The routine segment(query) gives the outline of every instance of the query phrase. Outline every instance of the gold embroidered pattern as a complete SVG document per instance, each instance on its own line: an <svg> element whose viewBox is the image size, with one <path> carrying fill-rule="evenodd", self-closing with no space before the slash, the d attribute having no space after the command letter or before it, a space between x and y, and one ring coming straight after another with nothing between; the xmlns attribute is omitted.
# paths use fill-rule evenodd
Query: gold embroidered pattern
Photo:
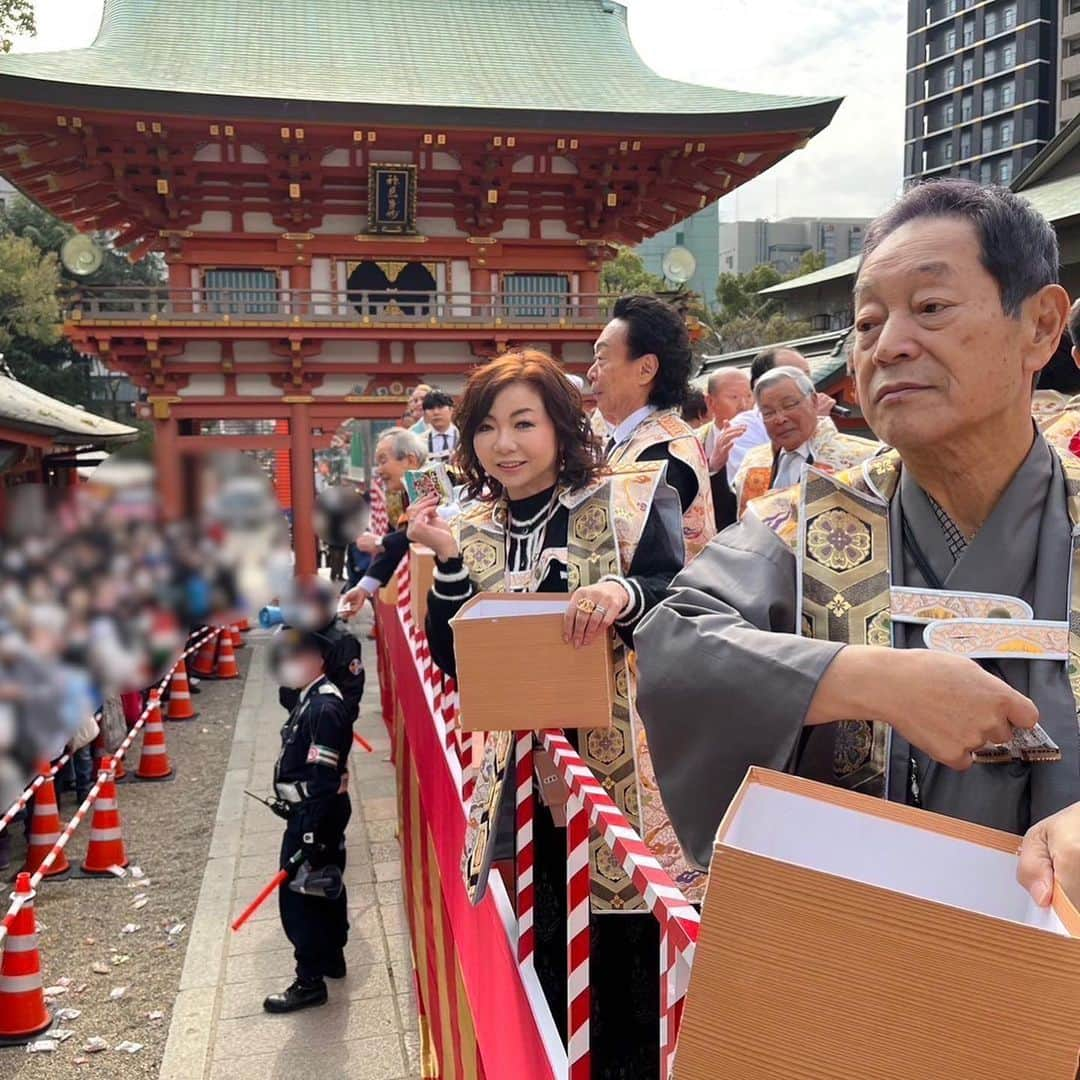
<svg viewBox="0 0 1080 1080"><path fill-rule="evenodd" d="M851 605L844 597L841 593L836 593L827 606L828 610L838 617L841 617L851 610Z"/></svg>
<svg viewBox="0 0 1080 1080"><path fill-rule="evenodd" d="M608 514L606 508L595 503L590 505L580 513L574 516L573 530L574 538L583 543L592 544L608 531Z"/></svg>
<svg viewBox="0 0 1080 1080"><path fill-rule="evenodd" d="M866 644L884 647L890 647L892 643L892 634L891 630L892 622L890 611L886 608L869 617L866 627Z"/></svg>
<svg viewBox="0 0 1080 1080"><path fill-rule="evenodd" d="M471 576L479 576L483 575L497 565L499 561L499 553L495 543L487 540L477 539L463 550L463 560Z"/></svg>
<svg viewBox="0 0 1080 1080"><path fill-rule="evenodd" d="M818 639L851 644L870 644L870 635L882 633L881 615L888 612L890 585L887 506L840 484L835 477L811 466L806 475L800 544L801 594L804 632ZM872 794L882 794L887 742L886 726L856 720L837 723L834 746L834 778L840 784Z"/></svg>
<svg viewBox="0 0 1080 1080"><path fill-rule="evenodd" d="M808 522L807 533L807 546L816 561L834 571L845 571L865 563L871 556L871 536L869 528L855 516L841 509L833 509L820 514Z"/></svg>
<svg viewBox="0 0 1080 1080"><path fill-rule="evenodd" d="M666 443L669 454L689 467L694 473L698 482L698 494L683 514L683 533L687 562L693 561L715 533L715 515L709 471L702 444L693 430L672 410L654 412L636 428L627 442L616 448L611 460L612 465L636 462L647 449L660 443Z"/></svg>

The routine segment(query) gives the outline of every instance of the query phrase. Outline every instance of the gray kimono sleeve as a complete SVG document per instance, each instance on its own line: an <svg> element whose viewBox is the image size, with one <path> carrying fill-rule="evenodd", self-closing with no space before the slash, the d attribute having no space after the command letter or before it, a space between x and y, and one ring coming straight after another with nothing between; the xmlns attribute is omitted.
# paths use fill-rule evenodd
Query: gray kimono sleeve
<svg viewBox="0 0 1080 1080"><path fill-rule="evenodd" d="M750 765L790 771L797 767L804 718L819 681L842 645L795 636L796 568L794 556L766 526L749 516L714 539L703 553L673 581L670 595L642 620L635 632L638 672L637 707L643 721L662 798L685 853L702 867L709 864L716 828Z"/></svg>

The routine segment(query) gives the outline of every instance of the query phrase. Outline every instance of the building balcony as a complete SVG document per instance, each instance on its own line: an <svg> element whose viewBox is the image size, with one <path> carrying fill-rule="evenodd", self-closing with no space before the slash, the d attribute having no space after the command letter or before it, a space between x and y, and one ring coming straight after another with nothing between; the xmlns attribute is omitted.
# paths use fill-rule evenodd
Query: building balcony
<svg viewBox="0 0 1080 1080"><path fill-rule="evenodd" d="M1064 57L1061 62L1061 69L1060 78L1065 81L1071 81L1080 77L1080 53L1074 55Z"/></svg>
<svg viewBox="0 0 1080 1080"><path fill-rule="evenodd" d="M68 322L80 325L159 327L290 327L432 330L457 329L496 330L506 328L593 329L604 324L616 299L615 295L516 291L486 294L384 289L376 291L337 291L262 289L181 289L134 286L130 287L85 287L75 291L66 313Z"/></svg>
<svg viewBox="0 0 1080 1080"><path fill-rule="evenodd" d="M1062 27L1060 36L1062 41L1068 41L1080 37L1080 13L1065 15L1062 21Z"/></svg>

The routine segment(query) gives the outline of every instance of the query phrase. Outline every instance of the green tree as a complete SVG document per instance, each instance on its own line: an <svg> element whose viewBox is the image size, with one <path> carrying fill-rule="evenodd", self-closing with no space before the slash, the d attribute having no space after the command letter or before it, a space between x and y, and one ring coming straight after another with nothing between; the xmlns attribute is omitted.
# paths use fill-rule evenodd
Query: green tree
<svg viewBox="0 0 1080 1080"><path fill-rule="evenodd" d="M133 264L119 251L112 246L110 236L105 233L96 233L92 235L103 251L102 265L94 274L81 277L73 275L61 266L62 281L70 286L78 285L97 286L152 285L162 284L166 277L165 263L159 253L153 253ZM0 217L0 232L7 232L29 239L43 252L58 253L65 241L75 234L76 230L47 212L31 200L19 197L15 199Z"/></svg>
<svg viewBox="0 0 1080 1080"><path fill-rule="evenodd" d="M12 35L29 36L36 32L32 0L0 0L0 52L8 53L13 45Z"/></svg>
<svg viewBox="0 0 1080 1080"><path fill-rule="evenodd" d="M62 340L51 346L44 346L17 337L4 354L4 363L17 380L43 393L73 405L87 406L93 401L93 391L89 373L89 362L73 350L67 341Z"/></svg>
<svg viewBox="0 0 1080 1080"><path fill-rule="evenodd" d="M0 351L7 351L16 340L49 347L59 339L58 323L60 312L58 299L59 273L56 255L42 253L30 240L9 234L0 233Z"/></svg>
<svg viewBox="0 0 1080 1080"><path fill-rule="evenodd" d="M748 272L740 274L725 272L720 275L716 289L717 309L715 316L718 325L722 327L726 323L737 318L766 319L779 308L777 301L759 295L762 290L780 283L784 277L770 264L762 264Z"/></svg>
<svg viewBox="0 0 1080 1080"><path fill-rule="evenodd" d="M663 277L649 273L641 257L629 247L620 247L615 258L605 263L601 275L601 293L613 295L624 295L636 293L663 293L670 290Z"/></svg>
<svg viewBox="0 0 1080 1080"><path fill-rule="evenodd" d="M789 274L785 276L784 280L790 280L823 269L826 265L826 253L822 251L816 252L809 250L804 252L796 269Z"/></svg>
<svg viewBox="0 0 1080 1080"><path fill-rule="evenodd" d="M725 352L736 351L773 344L810 335L813 331L810 323L792 319L783 314L782 300L761 295L762 291L782 282L824 268L825 256L823 252L806 251L796 269L786 276L770 264L761 264L745 274L724 273L720 275L716 291L717 307L713 314L713 326Z"/></svg>
<svg viewBox="0 0 1080 1080"><path fill-rule="evenodd" d="M125 422L129 420L117 400L122 379L92 380L90 374L91 363L58 334L61 312L72 291L84 284L97 287L161 284L165 279L165 267L161 256L154 254L133 264L111 245L107 234L94 235L103 250L103 264L92 276L75 277L59 261L59 248L76 231L28 199L16 198L0 216L0 350L15 377L35 389L69 403L87 407ZM3 282L26 275L24 287L29 288L36 276L50 272L49 332L43 335L24 326L17 327L4 338L5 296ZM24 259L21 263L10 254L16 244ZM32 308L23 313L24 323L31 316ZM32 274L26 271L31 264L36 268Z"/></svg>
<svg viewBox="0 0 1080 1080"><path fill-rule="evenodd" d="M717 329L724 353L760 347L809 336L813 332L811 323L791 319L776 311L767 317L740 316L728 321Z"/></svg>

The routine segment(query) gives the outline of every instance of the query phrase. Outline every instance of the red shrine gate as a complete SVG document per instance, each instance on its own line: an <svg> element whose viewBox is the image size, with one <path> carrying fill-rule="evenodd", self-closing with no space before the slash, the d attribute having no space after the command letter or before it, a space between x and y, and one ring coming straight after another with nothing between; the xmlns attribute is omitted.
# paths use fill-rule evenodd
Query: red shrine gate
<svg viewBox="0 0 1080 1080"><path fill-rule="evenodd" d="M313 22L304 0L281 0L270 20L253 0L182 7L107 0L99 38L84 51L0 56L0 175L79 230L111 230L134 257L160 249L169 267L167 288L85 290L68 314L65 330L77 348L128 374L144 390L154 425L161 501L168 516L184 511L187 461L214 448L289 450L298 570L314 568L312 454L346 418L398 419L407 387L424 380L457 392L469 367L516 343L533 343L583 372L605 313L599 270L618 244L633 244L670 226L772 165L829 123L838 102L738 94L660 79L632 51L622 7L605 0L550 3L490 0L487 19L393 0L372 4L327 3ZM206 421L288 420L288 435L207 435Z"/></svg>
<svg viewBox="0 0 1080 1080"><path fill-rule="evenodd" d="M289 452L298 570L314 569L312 454L346 418L397 419L409 384L427 380L457 391L468 368L512 344L534 343L581 372L605 316L599 270L618 244L635 244L709 204L800 146L830 121L838 102L740 94L662 79L646 68L631 46L624 9L612 0L481 0L462 6L439 0L323 0L314 19L310 0L209 0L187 5L137 0L106 0L102 26L92 47L67 53L0 56L0 175L79 230L112 230L134 256L161 249L170 270L166 288L83 292L64 327L76 345L142 386L154 421L160 491L167 514L184 511L186 461L216 447ZM443 1076L588 1076L587 1002L564 1047L531 968L527 930L532 911L523 877L513 907L497 876L480 908L467 905L458 867L478 744L457 726L452 687L434 667L409 605L409 565L399 568L397 608L383 597L382 690L401 772L402 834L422 1015ZM612 843L661 922L662 1075L668 1074L695 915L651 887L645 845L620 818L605 833L603 794L580 785L568 842L587 847L590 825ZM221 421L274 421L273 435L209 434L208 425ZM587 988L588 916L576 927L576 986ZM517 784L519 823L531 812L530 784ZM516 769L531 776L530 752L519 740ZM559 768L582 770L552 741Z"/></svg>

